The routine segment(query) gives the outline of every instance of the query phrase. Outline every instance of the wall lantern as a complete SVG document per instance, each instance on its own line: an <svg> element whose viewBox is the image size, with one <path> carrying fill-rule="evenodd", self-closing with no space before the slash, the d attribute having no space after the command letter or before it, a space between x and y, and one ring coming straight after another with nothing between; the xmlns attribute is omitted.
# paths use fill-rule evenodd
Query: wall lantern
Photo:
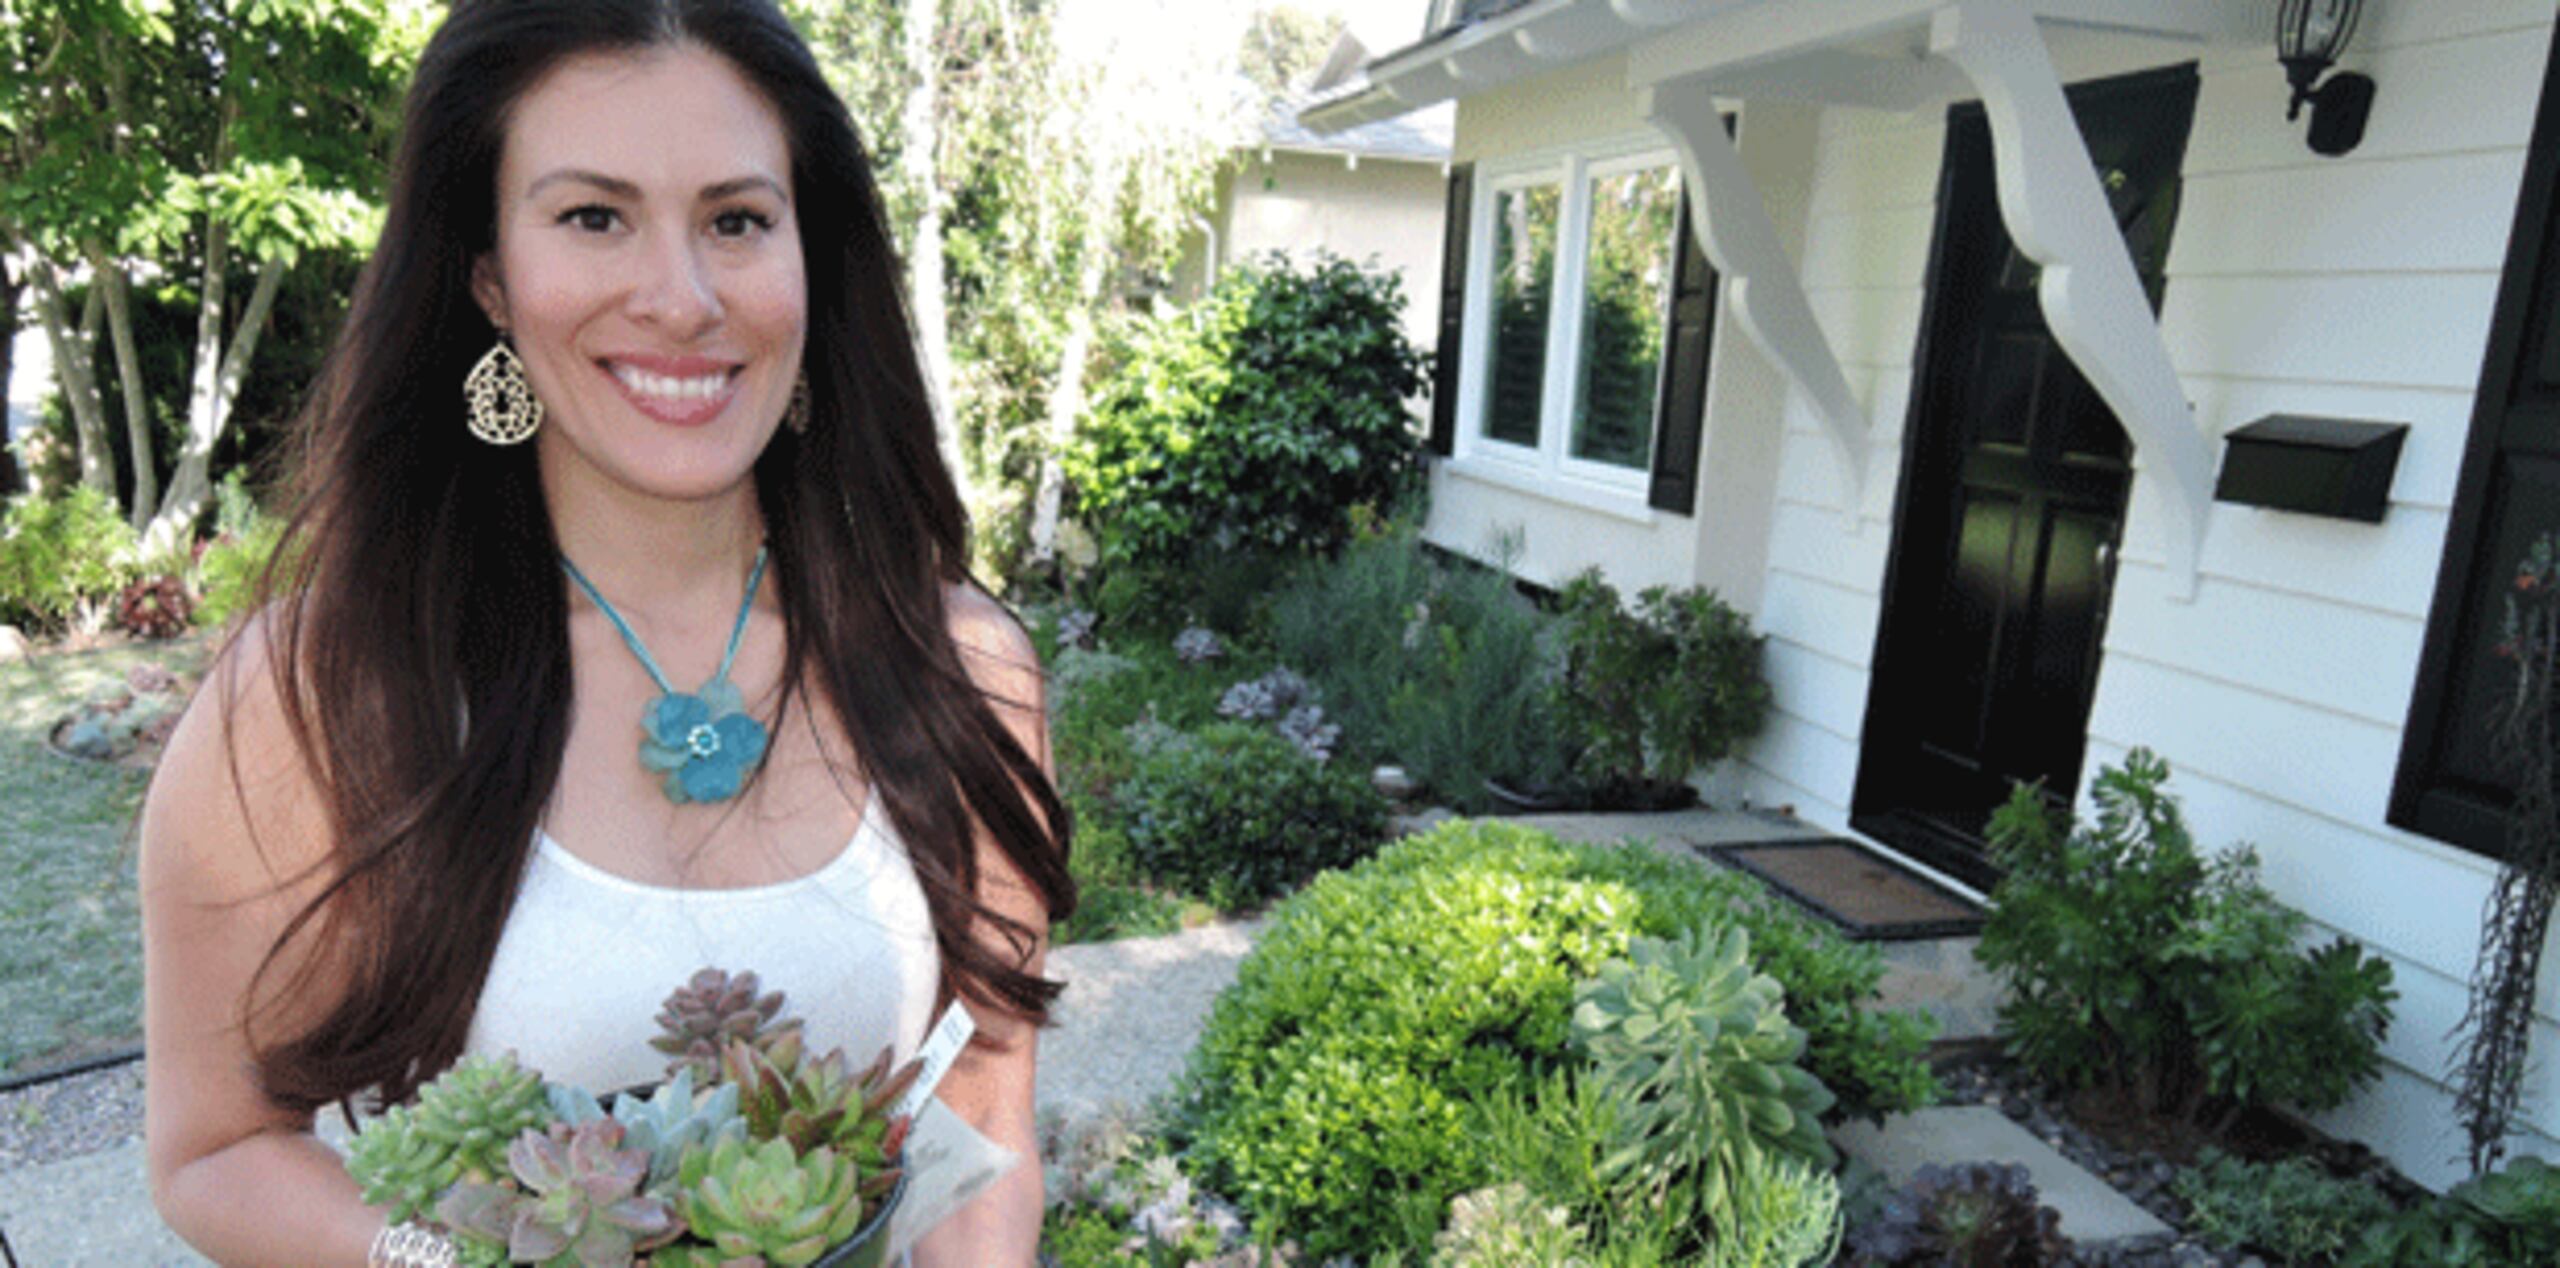
<svg viewBox="0 0 2560 1268"><path fill-rule="evenodd" d="M2362 139L2375 90L2374 80L2362 74L2340 73L2319 84L2321 74L2334 64L2354 34L2363 0L2282 0L2276 31L2277 51L2293 89L2287 119L2297 119L2306 101L2314 108L2307 142L2313 151L2330 157L2351 151Z"/></svg>

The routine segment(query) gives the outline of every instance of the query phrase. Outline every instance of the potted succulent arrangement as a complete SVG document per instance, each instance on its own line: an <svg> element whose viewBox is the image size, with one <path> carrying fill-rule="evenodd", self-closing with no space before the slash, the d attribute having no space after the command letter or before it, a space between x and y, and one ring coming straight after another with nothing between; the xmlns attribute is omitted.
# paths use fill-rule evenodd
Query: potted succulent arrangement
<svg viewBox="0 0 2560 1268"><path fill-rule="evenodd" d="M654 1088L621 1091L607 1104L585 1089L548 1082L510 1055L468 1057L360 1131L345 1162L366 1200L399 1221L418 1221L451 1238L464 1265L538 1264L553 1268L879 1268L887 1247L886 1227L906 1188L901 1156L911 1120L893 1109L919 1076L917 1062L893 1069L889 1050L859 1070L841 1049L810 1054L798 1020L781 1016L782 992L760 992L756 974L704 969L666 999L654 1047L670 1056L667 1080Z"/></svg>

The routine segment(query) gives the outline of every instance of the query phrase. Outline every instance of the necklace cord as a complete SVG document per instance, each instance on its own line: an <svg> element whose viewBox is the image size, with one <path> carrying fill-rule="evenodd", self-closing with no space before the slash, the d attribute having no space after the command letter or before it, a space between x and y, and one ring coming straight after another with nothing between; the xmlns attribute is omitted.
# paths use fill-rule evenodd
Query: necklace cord
<svg viewBox="0 0 2560 1268"><path fill-rule="evenodd" d="M605 599L589 579L564 554L560 559L567 574L608 619L624 642L662 692L669 695L680 694L655 661L640 638L614 606ZM720 666L710 681L726 680L739 649L756 594L767 563L767 549L761 546L754 559L741 607L728 639Z"/></svg>

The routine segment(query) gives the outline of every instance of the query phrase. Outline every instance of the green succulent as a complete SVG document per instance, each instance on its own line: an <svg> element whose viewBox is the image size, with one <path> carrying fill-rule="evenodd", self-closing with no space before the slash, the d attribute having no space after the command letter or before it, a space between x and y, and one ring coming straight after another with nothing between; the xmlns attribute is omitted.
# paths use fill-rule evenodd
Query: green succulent
<svg viewBox="0 0 2560 1268"><path fill-rule="evenodd" d="M752 970L733 975L707 966L667 997L657 1017L662 1033L650 1041L653 1048L672 1057L666 1070L670 1076L689 1069L704 1083L718 1078L722 1050L732 1041L767 1049L800 1031L799 1019L778 1017L785 998L781 990L759 993L760 981Z"/></svg>
<svg viewBox="0 0 2560 1268"><path fill-rule="evenodd" d="M691 1068L681 1069L646 1100L630 1091L616 1095L609 1115L593 1095L581 1089L557 1084L546 1086L547 1099L558 1121L574 1124L610 1119L624 1127L626 1147L647 1154L649 1166L644 1191L662 1196L672 1192L683 1151L696 1144L707 1146L745 1135L747 1125L739 1110L739 1087L728 1083L697 1092Z"/></svg>
<svg viewBox="0 0 2560 1268"><path fill-rule="evenodd" d="M1564 1207L1549 1205L1532 1196L1524 1185L1514 1182L1462 1194L1451 1201L1446 1227L1435 1236L1428 1268L1508 1268L1513 1265L1569 1263L1586 1250L1588 1231Z"/></svg>
<svg viewBox="0 0 2560 1268"><path fill-rule="evenodd" d="M508 1144L523 1130L547 1126L554 1118L538 1074L519 1065L511 1054L466 1057L420 1090L415 1106L392 1107L357 1135L346 1164L368 1204L385 1208L394 1222L407 1220L432 1207L446 1189L461 1181L491 1179L505 1173Z"/></svg>
<svg viewBox="0 0 2560 1268"><path fill-rule="evenodd" d="M682 1234L670 1203L640 1192L649 1164L647 1153L627 1146L621 1123L601 1117L575 1125L555 1123L546 1131L527 1130L507 1151L512 1182L464 1182L447 1193L437 1204L437 1219L462 1237L504 1244L508 1261L557 1268L628 1268L638 1254Z"/></svg>
<svg viewBox="0 0 2560 1268"><path fill-rule="evenodd" d="M1637 1175L1666 1190L1685 1192L1715 1228L1728 1225L1753 1154L1771 1150L1829 1167L1835 1156L1820 1130L1819 1117L1835 1100L1821 1082L1798 1066L1806 1045L1805 1033L1786 1019L1778 982L1750 966L1748 934L1738 928L1687 931L1675 940L1638 938L1625 959L1611 961L1575 988L1574 1037L1594 1076L1622 1106L1617 1145L1601 1164L1614 1175Z"/></svg>
<svg viewBox="0 0 2560 1268"><path fill-rule="evenodd" d="M730 1139L713 1148L688 1150L679 1171L678 1208L693 1240L708 1243L711 1254L694 1247L676 1247L653 1256L653 1265L715 1265L753 1256L777 1268L798 1268L816 1261L830 1248L851 1238L866 1222L867 1206L856 1164L823 1146L803 1156L783 1139L750 1144Z"/></svg>
<svg viewBox="0 0 2560 1268"><path fill-rule="evenodd" d="M891 1117L890 1108L909 1088L920 1074L920 1064L913 1061L893 1070L891 1051L885 1046L871 1065L857 1074L841 1048L810 1058L794 1034L767 1051L734 1041L721 1054L724 1081L739 1091L738 1110L752 1139L783 1139L803 1153L825 1145L848 1157L876 1178L876 1192L884 1192L896 1179L886 1168L904 1141L905 1119Z"/></svg>

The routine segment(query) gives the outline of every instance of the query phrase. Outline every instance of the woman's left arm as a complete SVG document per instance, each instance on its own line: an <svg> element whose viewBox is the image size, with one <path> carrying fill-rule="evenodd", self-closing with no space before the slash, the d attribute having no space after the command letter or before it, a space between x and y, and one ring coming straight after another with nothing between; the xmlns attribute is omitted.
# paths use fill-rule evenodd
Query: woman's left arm
<svg viewBox="0 0 2560 1268"><path fill-rule="evenodd" d="M1043 1172L1035 1130L1036 1027L986 1007L971 1007L979 1036L950 1067L935 1095L989 1139L1020 1156L1020 1163L918 1242L913 1254L915 1268L1033 1264L1044 1210ZM1044 681L1034 648L1018 623L993 599L973 586L959 585L947 592L953 635L964 663L1015 737L1052 779L1055 772L1048 741ZM1032 930L1037 938L1025 970L1036 975L1043 971L1049 919L1045 901L983 832L978 843L978 898L984 905ZM1017 949L989 923L976 932L1009 959Z"/></svg>

